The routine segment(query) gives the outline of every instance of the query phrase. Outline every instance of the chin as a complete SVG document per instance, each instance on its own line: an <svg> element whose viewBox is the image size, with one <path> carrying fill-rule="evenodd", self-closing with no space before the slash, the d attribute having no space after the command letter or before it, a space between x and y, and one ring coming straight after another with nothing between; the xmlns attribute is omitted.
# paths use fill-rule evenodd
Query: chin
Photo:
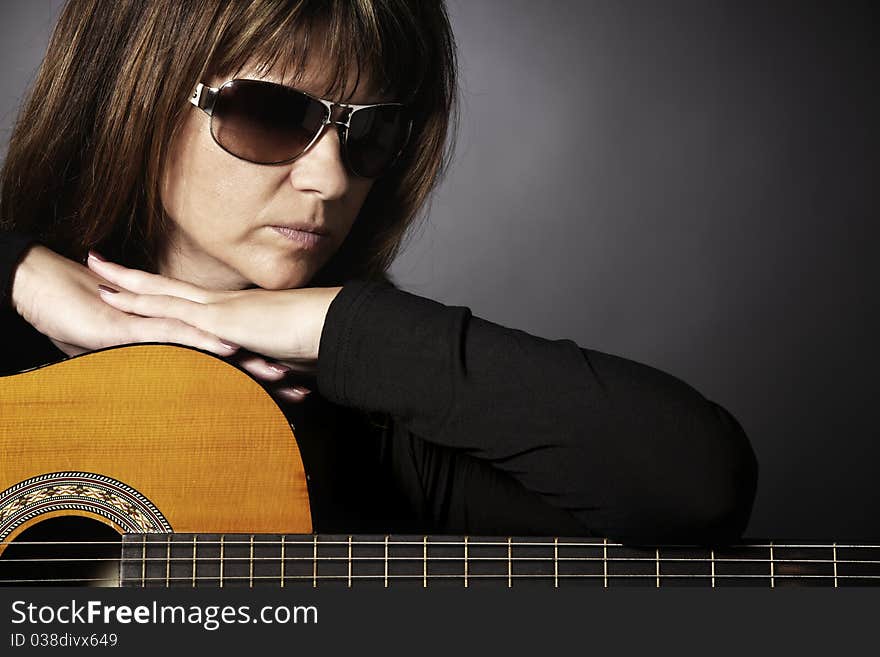
<svg viewBox="0 0 880 657"><path fill-rule="evenodd" d="M306 271L299 268L284 268L280 267L271 271L254 272L249 278L254 286L267 290L279 290L299 288L307 286L314 274L310 269Z"/></svg>

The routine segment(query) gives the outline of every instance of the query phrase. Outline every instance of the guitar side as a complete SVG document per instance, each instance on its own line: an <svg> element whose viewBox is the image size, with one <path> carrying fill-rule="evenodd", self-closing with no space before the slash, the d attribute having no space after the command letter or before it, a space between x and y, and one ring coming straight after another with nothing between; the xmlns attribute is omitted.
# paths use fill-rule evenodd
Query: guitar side
<svg viewBox="0 0 880 657"><path fill-rule="evenodd" d="M96 519L119 531L243 533L311 533L311 519L305 473L294 435L281 410L256 381L218 358L188 348L145 343L100 351L0 379L0 555L6 544L31 525L51 517L74 515Z"/></svg>

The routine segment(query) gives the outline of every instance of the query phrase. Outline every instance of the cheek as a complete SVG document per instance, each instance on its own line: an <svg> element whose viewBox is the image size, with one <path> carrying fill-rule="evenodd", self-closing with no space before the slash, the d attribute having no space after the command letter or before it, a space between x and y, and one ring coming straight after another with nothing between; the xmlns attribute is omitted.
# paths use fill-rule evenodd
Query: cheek
<svg viewBox="0 0 880 657"><path fill-rule="evenodd" d="M195 114L187 120L173 141L164 168L161 190L161 198L165 211L177 227L188 233L201 233L209 235L216 231L224 232L247 224L248 211L258 207L270 189L268 182L259 176L254 175L253 167L228 155L213 142L206 122L200 122Z"/></svg>

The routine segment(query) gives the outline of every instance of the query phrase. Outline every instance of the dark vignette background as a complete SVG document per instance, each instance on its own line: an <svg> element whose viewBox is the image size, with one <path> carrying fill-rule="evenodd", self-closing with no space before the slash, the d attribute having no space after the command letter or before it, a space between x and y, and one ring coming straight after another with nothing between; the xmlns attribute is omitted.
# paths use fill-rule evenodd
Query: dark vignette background
<svg viewBox="0 0 880 657"><path fill-rule="evenodd" d="M630 357L676 374L733 412L752 439L762 471L749 537L872 540L880 538L876 412L878 309L876 290L878 131L877 23L869 2L598 1L448 0L460 49L463 87L462 123L456 159L426 221L395 265L393 275L404 288L449 303L470 306L477 315L549 338L568 337L587 347ZM60 0L5 0L0 7L0 136L5 144L19 102L42 55Z"/></svg>

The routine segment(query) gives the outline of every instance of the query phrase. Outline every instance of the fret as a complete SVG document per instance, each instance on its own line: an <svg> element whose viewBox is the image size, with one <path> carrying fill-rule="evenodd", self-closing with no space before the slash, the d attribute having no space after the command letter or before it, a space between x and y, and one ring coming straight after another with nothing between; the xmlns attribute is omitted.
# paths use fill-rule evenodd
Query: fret
<svg viewBox="0 0 880 657"><path fill-rule="evenodd" d="M318 537L316 533L313 538L313 588L317 588L317 547Z"/></svg>
<svg viewBox="0 0 880 657"><path fill-rule="evenodd" d="M715 589L715 554L714 549L710 551L711 565L711 587Z"/></svg>
<svg viewBox="0 0 880 657"><path fill-rule="evenodd" d="M775 588L774 573L774 563L773 544L771 540L769 548L770 562L769 566L770 570L770 589Z"/></svg>
<svg viewBox="0 0 880 657"><path fill-rule="evenodd" d="M512 588L512 550L511 543L512 539L509 537L507 540L507 555L508 577L508 588Z"/></svg>
<svg viewBox="0 0 880 657"><path fill-rule="evenodd" d="M348 577L347 582L349 589L352 585L352 537L350 534L348 537L348 564L347 573Z"/></svg>
<svg viewBox="0 0 880 657"><path fill-rule="evenodd" d="M427 535L423 539L423 588L427 588Z"/></svg>
<svg viewBox="0 0 880 657"><path fill-rule="evenodd" d="M285 582L285 547L286 537L282 536L281 540L280 561L281 559L280 568L280 588L284 588Z"/></svg>
<svg viewBox="0 0 880 657"><path fill-rule="evenodd" d="M220 535L220 540L219 565L219 588L223 588L224 562L224 536Z"/></svg>
<svg viewBox="0 0 880 657"><path fill-rule="evenodd" d="M387 588L388 586L388 534L384 538L384 587Z"/></svg>
<svg viewBox="0 0 880 657"><path fill-rule="evenodd" d="M607 552L608 542L606 537L603 541L603 587L607 589L608 587L608 569Z"/></svg>
<svg viewBox="0 0 880 657"><path fill-rule="evenodd" d="M171 548L172 534L168 534L166 540L166 560L165 583L165 587L169 588L170 584L170 580L171 552Z"/></svg>
<svg viewBox="0 0 880 657"><path fill-rule="evenodd" d="M656 572L655 570L656 578L656 588L660 588L660 553L658 547L655 552Z"/></svg>
<svg viewBox="0 0 880 657"><path fill-rule="evenodd" d="M837 588L838 586L837 555L837 548L836 543L833 546L833 560L834 570L834 587Z"/></svg>
<svg viewBox="0 0 880 657"><path fill-rule="evenodd" d="M249 557L249 588L253 588L254 568L254 536L250 534Z"/></svg>
<svg viewBox="0 0 880 657"><path fill-rule="evenodd" d="M558 588L558 536L554 540L554 588Z"/></svg>
<svg viewBox="0 0 880 657"><path fill-rule="evenodd" d="M194 534L192 540L192 586L194 589L197 585L197 574L196 570L197 560L197 535Z"/></svg>
<svg viewBox="0 0 880 657"><path fill-rule="evenodd" d="M468 588L468 538L466 535L464 538L464 588Z"/></svg>

